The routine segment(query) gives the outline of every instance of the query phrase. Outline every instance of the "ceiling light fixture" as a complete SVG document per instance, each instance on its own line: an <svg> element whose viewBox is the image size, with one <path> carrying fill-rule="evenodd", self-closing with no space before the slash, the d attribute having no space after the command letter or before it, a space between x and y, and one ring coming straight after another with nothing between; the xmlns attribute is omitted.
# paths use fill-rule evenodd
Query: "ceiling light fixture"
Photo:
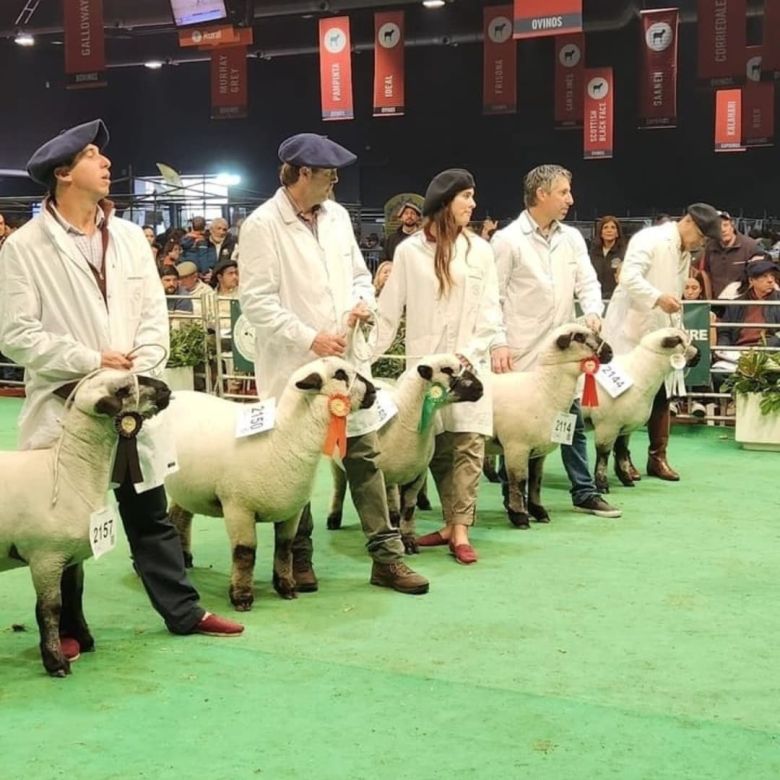
<svg viewBox="0 0 780 780"><path fill-rule="evenodd" d="M227 187L240 185L241 177L237 174L223 173L218 173L215 179L216 184Z"/></svg>
<svg viewBox="0 0 780 780"><path fill-rule="evenodd" d="M422 4L425 8L432 9L442 8L445 4L445 0L423 0Z"/></svg>
<svg viewBox="0 0 780 780"><path fill-rule="evenodd" d="M34 37L28 33L20 32L15 36L14 41L17 45L29 47L34 45L35 41Z"/></svg>
<svg viewBox="0 0 780 780"><path fill-rule="evenodd" d="M161 61L151 60L144 63L144 66L149 69L154 70L161 69L163 64Z"/></svg>

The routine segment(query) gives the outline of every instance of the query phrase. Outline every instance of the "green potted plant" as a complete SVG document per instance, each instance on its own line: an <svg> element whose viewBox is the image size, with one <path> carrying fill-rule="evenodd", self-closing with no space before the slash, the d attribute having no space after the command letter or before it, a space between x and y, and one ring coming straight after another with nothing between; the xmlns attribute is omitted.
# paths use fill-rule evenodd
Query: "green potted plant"
<svg viewBox="0 0 780 780"><path fill-rule="evenodd" d="M163 379L172 390L192 390L194 386L194 368L204 363L206 355L206 332L199 322L191 321L178 323L178 327L172 328L170 334L170 350Z"/></svg>
<svg viewBox="0 0 780 780"><path fill-rule="evenodd" d="M747 350L741 354L737 362L735 373L727 379L723 387L734 395L736 403L736 417L735 438L745 449L775 450L780 452L780 351L769 351Z"/></svg>

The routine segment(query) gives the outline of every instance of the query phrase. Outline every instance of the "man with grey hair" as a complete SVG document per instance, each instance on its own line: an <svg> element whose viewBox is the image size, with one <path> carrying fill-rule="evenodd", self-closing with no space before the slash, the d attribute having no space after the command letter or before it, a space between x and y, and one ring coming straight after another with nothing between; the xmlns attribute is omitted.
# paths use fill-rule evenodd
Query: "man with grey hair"
<svg viewBox="0 0 780 780"><path fill-rule="evenodd" d="M494 234L492 245L496 256L500 298L504 319L504 334L494 343L491 355L493 372L526 371L536 363L545 340L555 328L575 318L574 301L576 297L583 312L586 325L595 332L600 331L603 306L601 289L584 240L579 231L561 223L573 203L570 172L559 165L542 165L531 170L524 179L524 200L526 208L516 220ZM604 517L618 517L623 513L607 503L597 491L588 466L585 433L579 402L575 400L571 409L577 420L572 445L562 445L562 459L571 483L572 500L576 510Z"/></svg>

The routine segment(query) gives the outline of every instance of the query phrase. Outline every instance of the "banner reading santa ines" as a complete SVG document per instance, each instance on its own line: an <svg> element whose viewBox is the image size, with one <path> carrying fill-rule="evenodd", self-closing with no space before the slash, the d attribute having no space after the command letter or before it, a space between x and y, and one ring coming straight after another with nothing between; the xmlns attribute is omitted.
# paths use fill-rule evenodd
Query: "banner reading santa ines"
<svg viewBox="0 0 780 780"><path fill-rule="evenodd" d="M698 0L698 77L712 86L726 86L744 83L744 55L746 44L746 0Z"/></svg>
<svg viewBox="0 0 780 780"><path fill-rule="evenodd" d="M613 102L614 84L612 68L584 69L585 84L584 91L584 159L608 159L613 157L613 143L614 107Z"/></svg>
<svg viewBox="0 0 780 780"><path fill-rule="evenodd" d="M487 115L515 113L517 106L516 71L517 44L512 36L512 5L490 6L483 9L483 113Z"/></svg>
<svg viewBox="0 0 780 780"><path fill-rule="evenodd" d="M741 142L742 133L741 128L741 99L742 91L738 89L716 90L715 125L715 141L714 148L715 152L740 152L745 150Z"/></svg>
<svg viewBox="0 0 780 780"><path fill-rule="evenodd" d="M774 107L775 85L773 81L762 81L762 46L747 47L746 54L746 84L742 91L742 143L746 147L772 146L774 142Z"/></svg>
<svg viewBox="0 0 780 780"><path fill-rule="evenodd" d="M102 0L63 0L63 13L66 89L77 89L106 86L105 46L103 23L103 7Z"/></svg>
<svg viewBox="0 0 780 780"><path fill-rule="evenodd" d="M222 46L213 49L211 53L211 119L232 119L245 118L247 114L247 46Z"/></svg>
<svg viewBox="0 0 780 780"><path fill-rule="evenodd" d="M403 115L405 99L404 78L404 11L399 11L375 13L375 36L374 47L375 55L373 116Z"/></svg>
<svg viewBox="0 0 780 780"><path fill-rule="evenodd" d="M582 0L514 0L514 10L513 27L515 39L535 37L552 36L563 34L583 31Z"/></svg>
<svg viewBox="0 0 780 780"><path fill-rule="evenodd" d="M349 18L344 16L319 20L319 45L322 115L323 121L344 120L353 119L354 115L352 88L350 31Z"/></svg>
<svg viewBox="0 0 780 780"><path fill-rule="evenodd" d="M677 123L677 48L679 15L677 9L662 9L641 12L641 44L642 60L640 70L639 97L639 129L675 127Z"/></svg>
<svg viewBox="0 0 780 780"><path fill-rule="evenodd" d="M580 129L583 124L583 107L585 52L585 36L580 33L555 37L555 92L554 101L555 105L554 120L556 129Z"/></svg>

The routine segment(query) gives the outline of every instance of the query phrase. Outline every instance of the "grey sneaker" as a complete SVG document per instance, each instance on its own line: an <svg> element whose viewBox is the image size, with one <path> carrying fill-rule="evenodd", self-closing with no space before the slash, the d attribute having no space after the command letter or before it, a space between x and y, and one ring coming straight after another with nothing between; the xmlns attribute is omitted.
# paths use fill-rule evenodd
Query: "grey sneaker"
<svg viewBox="0 0 780 780"><path fill-rule="evenodd" d="M415 572L402 562L384 564L374 561L370 581L374 585L390 588L402 593L416 595L428 593L429 583L427 579Z"/></svg>
<svg viewBox="0 0 780 780"><path fill-rule="evenodd" d="M612 506L605 501L600 495L593 495L580 504L574 506L575 511L592 514L600 517L613 518L617 518L622 516L622 510Z"/></svg>

